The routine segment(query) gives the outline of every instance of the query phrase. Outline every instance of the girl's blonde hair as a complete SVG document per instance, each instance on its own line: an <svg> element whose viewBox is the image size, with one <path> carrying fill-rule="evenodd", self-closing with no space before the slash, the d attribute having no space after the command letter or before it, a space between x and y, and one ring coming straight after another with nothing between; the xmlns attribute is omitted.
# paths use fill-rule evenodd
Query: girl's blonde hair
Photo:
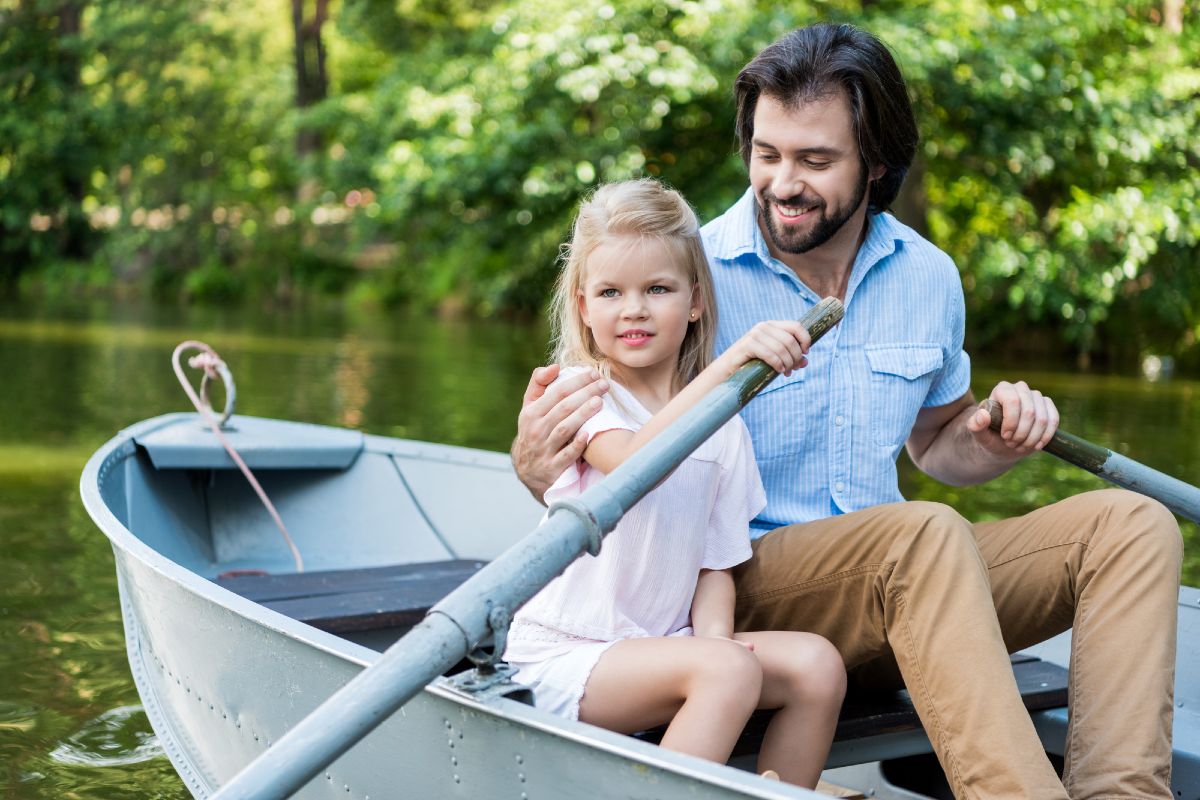
<svg viewBox="0 0 1200 800"><path fill-rule="evenodd" d="M553 360L561 365L594 367L607 377L611 377L611 367L583 321L577 297L583 292L589 256L603 243L617 237L637 239L657 239L671 253L700 296L701 310L698 320L690 322L681 346L676 375L677 388L689 382L711 362L717 323L717 310L712 280L701 240L699 222L693 210L678 192L653 179L638 179L601 186L582 202L573 226L571 240L563 245L560 258L561 268L552 302Z"/></svg>

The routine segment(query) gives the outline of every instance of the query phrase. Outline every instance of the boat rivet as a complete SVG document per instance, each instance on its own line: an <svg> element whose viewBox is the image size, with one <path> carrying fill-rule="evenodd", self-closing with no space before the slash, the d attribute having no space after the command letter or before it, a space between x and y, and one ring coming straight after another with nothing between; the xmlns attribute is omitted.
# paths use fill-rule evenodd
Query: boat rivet
<svg viewBox="0 0 1200 800"><path fill-rule="evenodd" d="M463 731L460 730L458 734L458 737L460 740L464 738L464 734Z"/></svg>
<svg viewBox="0 0 1200 800"><path fill-rule="evenodd" d="M522 792L520 795L520 800L528 800L528 796L526 792Z"/></svg>
<svg viewBox="0 0 1200 800"><path fill-rule="evenodd" d="M1184 707L1184 702L1183 700L1179 700L1176 706L1180 708Z"/></svg>
<svg viewBox="0 0 1200 800"><path fill-rule="evenodd" d="M454 741L451 739L449 740L448 741L448 746L452 749L453 749L455 745Z"/></svg>
<svg viewBox="0 0 1200 800"><path fill-rule="evenodd" d="M523 756L519 754L518 753L515 757L516 763L521 764L523 764Z"/></svg>
<svg viewBox="0 0 1200 800"><path fill-rule="evenodd" d="M259 737L256 733L253 738L256 742L259 741Z"/></svg>
<svg viewBox="0 0 1200 800"><path fill-rule="evenodd" d="M456 774L453 777L454 781L456 784L461 782L460 776Z"/></svg>
<svg viewBox="0 0 1200 800"><path fill-rule="evenodd" d="M445 725L447 729L451 729L452 728L452 724L449 720L445 720Z"/></svg>
<svg viewBox="0 0 1200 800"><path fill-rule="evenodd" d="M518 778L519 782L524 783L526 780L525 774L523 773L518 773Z"/></svg>
<svg viewBox="0 0 1200 800"><path fill-rule="evenodd" d="M458 761L456 757L452 756L450 760L453 767L458 765Z"/></svg>
<svg viewBox="0 0 1200 800"><path fill-rule="evenodd" d="M347 783L345 786L344 784L344 791L348 793L350 792L350 788Z"/></svg>
<svg viewBox="0 0 1200 800"><path fill-rule="evenodd" d="M327 772L324 776L328 779L326 780L331 780L331 774Z"/></svg>

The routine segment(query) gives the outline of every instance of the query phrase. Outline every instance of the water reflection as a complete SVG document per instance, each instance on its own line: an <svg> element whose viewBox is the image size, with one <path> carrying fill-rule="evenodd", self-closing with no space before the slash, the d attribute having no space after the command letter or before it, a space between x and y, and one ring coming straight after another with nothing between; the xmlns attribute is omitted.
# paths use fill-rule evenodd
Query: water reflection
<svg viewBox="0 0 1200 800"><path fill-rule="evenodd" d="M50 753L50 758L60 764L89 767L111 767L141 763L164 755L164 751L149 728L142 705L131 705L112 709L89 721L78 731L70 736Z"/></svg>

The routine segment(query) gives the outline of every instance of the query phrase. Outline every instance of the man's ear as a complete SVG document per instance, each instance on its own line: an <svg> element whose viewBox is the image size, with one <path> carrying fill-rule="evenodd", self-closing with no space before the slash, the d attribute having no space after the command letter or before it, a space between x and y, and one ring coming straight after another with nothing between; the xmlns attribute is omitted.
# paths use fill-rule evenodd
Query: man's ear
<svg viewBox="0 0 1200 800"><path fill-rule="evenodd" d="M869 179L873 181L877 181L887 173L887 166L880 164L876 164L871 167L869 173Z"/></svg>

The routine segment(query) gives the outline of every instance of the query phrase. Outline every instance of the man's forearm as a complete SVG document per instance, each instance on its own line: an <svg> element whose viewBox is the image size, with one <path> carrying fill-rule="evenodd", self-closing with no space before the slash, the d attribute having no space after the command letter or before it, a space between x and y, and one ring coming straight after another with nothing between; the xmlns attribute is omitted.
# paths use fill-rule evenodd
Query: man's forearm
<svg viewBox="0 0 1200 800"><path fill-rule="evenodd" d="M955 486L967 486L985 482L1007 471L1021 458L1015 454L1010 457L999 456L981 446L975 436L967 429L966 421L977 411L973 401L953 416L935 432L923 438L915 431L909 442L908 451L913 462L921 471L942 482Z"/></svg>

